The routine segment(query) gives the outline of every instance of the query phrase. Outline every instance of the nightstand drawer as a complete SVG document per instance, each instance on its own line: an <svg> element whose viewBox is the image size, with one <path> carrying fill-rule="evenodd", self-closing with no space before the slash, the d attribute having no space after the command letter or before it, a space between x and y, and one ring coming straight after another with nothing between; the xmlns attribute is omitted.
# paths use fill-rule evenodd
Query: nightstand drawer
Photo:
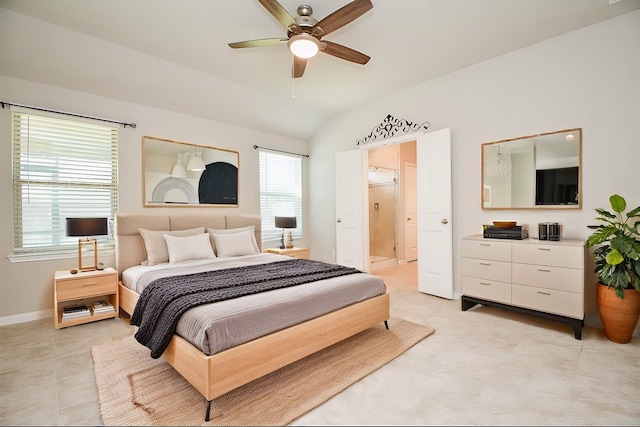
<svg viewBox="0 0 640 427"><path fill-rule="evenodd" d="M298 258L309 259L310 253L309 249L304 248L295 247L291 248L284 249L274 248L268 248L263 250L264 253L269 253L289 256L290 257Z"/></svg>
<svg viewBox="0 0 640 427"><path fill-rule="evenodd" d="M63 301L83 298L113 293L117 292L117 274L107 275L88 277L80 277L73 279L61 280L56 281L56 291L58 301Z"/></svg>

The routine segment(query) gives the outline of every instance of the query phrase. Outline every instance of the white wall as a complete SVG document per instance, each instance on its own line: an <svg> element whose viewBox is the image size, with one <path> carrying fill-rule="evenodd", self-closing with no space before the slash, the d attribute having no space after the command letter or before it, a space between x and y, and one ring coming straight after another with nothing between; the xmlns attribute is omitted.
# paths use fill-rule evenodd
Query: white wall
<svg viewBox="0 0 640 427"><path fill-rule="evenodd" d="M333 262L332 252L335 246L335 211L334 191L335 181L333 164L336 152L357 149L356 140L365 136L389 114L397 118L417 122L430 121L430 131L452 128L454 292L461 292L459 240L466 235L481 233L482 225L496 219L513 219L530 226L537 235L537 222L556 221L563 224L563 238L585 239L590 233L586 226L594 223L596 207L608 207L608 197L615 192L623 195L631 207L640 205L637 173L640 156L637 123L640 114L640 10L484 62L424 83L390 97L335 117L311 141L309 176L310 182L323 182L310 193L311 254L314 258ZM480 206L480 147L482 143L575 127L583 128L583 206L581 211L528 210L498 211L482 210ZM587 265L587 324L600 325L595 305L595 283L592 266Z"/></svg>
<svg viewBox="0 0 640 427"><path fill-rule="evenodd" d="M120 127L118 152L119 184L119 211L124 212L145 212L156 214L196 209L200 211L205 209L213 214L232 213L259 213L259 180L258 151L253 148L254 144L262 146L306 152L307 142L243 128L181 114L73 91L0 76L0 91L1 101L53 108L59 110L136 123L136 129ZM142 137L146 135L238 151L240 156L239 179L239 208L196 207L190 208L142 208ZM52 315L53 299L53 271L77 267L77 254L65 259L12 263L6 257L12 253L12 181L11 169L10 108L0 109L0 196L5 202L0 205L0 267L2 278L0 282L0 324L14 323ZM113 255L99 259L107 266L114 266ZM297 241L295 245L307 245L305 240ZM306 172L306 162L303 161L303 176Z"/></svg>

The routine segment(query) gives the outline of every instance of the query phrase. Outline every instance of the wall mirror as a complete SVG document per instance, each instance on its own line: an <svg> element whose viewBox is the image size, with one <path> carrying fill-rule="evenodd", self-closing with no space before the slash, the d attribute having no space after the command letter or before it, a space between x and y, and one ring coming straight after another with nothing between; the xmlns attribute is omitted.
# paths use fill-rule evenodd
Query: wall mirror
<svg viewBox="0 0 640 427"><path fill-rule="evenodd" d="M149 136L144 136L142 140L143 164L143 206L149 207L170 206L203 206L238 207L238 186L239 152Z"/></svg>
<svg viewBox="0 0 640 427"><path fill-rule="evenodd" d="M482 157L481 204L483 209L581 209L582 190L581 145L581 128L570 129L486 143L482 144L481 151Z"/></svg>

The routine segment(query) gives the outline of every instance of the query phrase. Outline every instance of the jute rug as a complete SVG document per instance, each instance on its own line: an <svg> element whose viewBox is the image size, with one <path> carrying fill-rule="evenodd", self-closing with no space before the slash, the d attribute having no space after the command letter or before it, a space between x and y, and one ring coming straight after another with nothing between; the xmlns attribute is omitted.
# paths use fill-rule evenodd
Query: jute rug
<svg viewBox="0 0 640 427"><path fill-rule="evenodd" d="M212 401L210 422L205 422L206 401L202 395L161 358L152 360L147 349L132 337L111 343L93 346L92 351L101 414L104 425L286 425L392 360L435 331L432 327L397 319L389 319L390 331L381 324L287 366L217 398Z"/></svg>

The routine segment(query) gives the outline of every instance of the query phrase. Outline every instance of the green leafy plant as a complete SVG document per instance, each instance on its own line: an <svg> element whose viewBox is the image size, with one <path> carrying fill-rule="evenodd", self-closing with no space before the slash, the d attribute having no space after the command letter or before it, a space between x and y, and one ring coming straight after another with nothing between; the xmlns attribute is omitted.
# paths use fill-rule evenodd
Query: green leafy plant
<svg viewBox="0 0 640 427"><path fill-rule="evenodd" d="M621 196L614 193L609 199L613 213L601 208L594 209L599 215L596 219L605 223L594 227L595 231L587 238L587 247L599 246L594 250L595 262L595 270L601 283L613 288L620 298L624 298L624 290L634 288L640 292L640 235L638 231L640 220L633 222L633 218L640 218L640 206L625 213L626 207L626 200Z"/></svg>

